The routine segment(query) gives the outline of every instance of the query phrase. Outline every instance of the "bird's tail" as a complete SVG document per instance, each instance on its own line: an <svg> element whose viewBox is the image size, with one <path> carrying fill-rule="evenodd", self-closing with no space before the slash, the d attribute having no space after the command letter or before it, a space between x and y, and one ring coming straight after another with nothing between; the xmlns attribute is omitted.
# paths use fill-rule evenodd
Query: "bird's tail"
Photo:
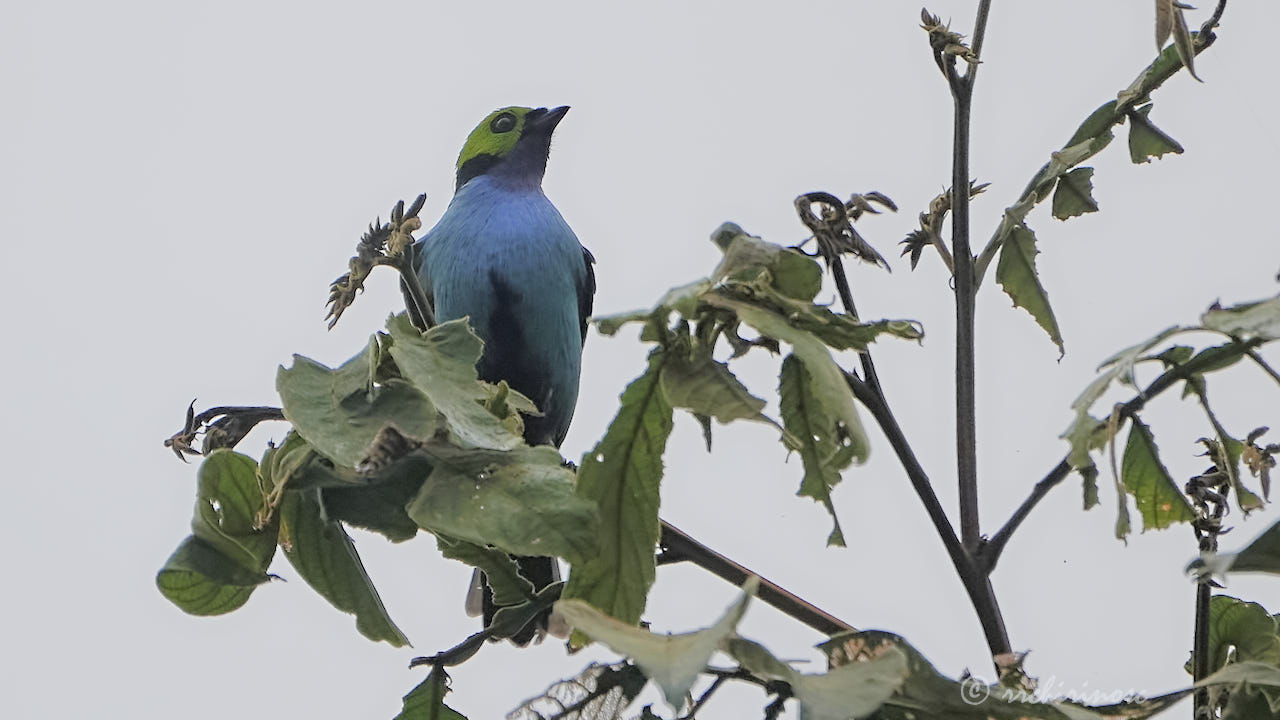
<svg viewBox="0 0 1280 720"><path fill-rule="evenodd" d="M521 575L533 585L535 593L560 580L561 576L557 561L553 557L523 556L513 556ZM466 600L466 610L469 616L483 616L484 627L489 627L500 607L494 604L492 591L485 579L484 573L477 569L473 573ZM510 639L516 645L525 646L535 639L539 641L548 633L560 637L568 636L562 622L557 622L549 609L534 618Z"/></svg>

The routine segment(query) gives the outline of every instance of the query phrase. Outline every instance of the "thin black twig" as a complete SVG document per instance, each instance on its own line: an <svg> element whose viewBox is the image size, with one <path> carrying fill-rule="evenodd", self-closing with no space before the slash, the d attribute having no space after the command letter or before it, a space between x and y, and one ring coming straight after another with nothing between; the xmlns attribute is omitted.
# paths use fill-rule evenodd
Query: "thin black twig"
<svg viewBox="0 0 1280 720"><path fill-rule="evenodd" d="M880 395L871 390L867 383L846 372L846 380L855 396L870 411L888 440L925 508L979 617L992 655L1008 653L1011 647L999 608L987 577L970 553L965 550L934 491L931 483L895 418Z"/></svg>
<svg viewBox="0 0 1280 720"><path fill-rule="evenodd" d="M1280 374L1261 358L1257 352L1250 350L1245 354L1256 364L1274 380L1280 384Z"/></svg>
<svg viewBox="0 0 1280 720"><path fill-rule="evenodd" d="M727 678L724 676L716 676L712 683L699 697L693 704L687 713L679 720L694 720L698 711L703 707L719 688L723 685Z"/></svg>
<svg viewBox="0 0 1280 720"><path fill-rule="evenodd" d="M196 415L193 400L187 409L183 428L163 442L164 446L171 449L180 459L186 460L186 455L206 455L218 448L232 448L241 440L259 423L269 421L284 421L285 417L281 408L268 406L221 406L207 409ZM204 440L198 451L193 445L200 434L204 434Z"/></svg>
<svg viewBox="0 0 1280 720"><path fill-rule="evenodd" d="M975 27L971 46L973 54L981 61L982 52L990 9L991 0L980 0L975 23ZM976 73L980 65L980 62L971 65L966 74L966 80L972 84Z"/></svg>
<svg viewBox="0 0 1280 720"><path fill-rule="evenodd" d="M1223 354L1203 354L1184 364L1167 370L1131 399L1119 406L1117 412L1124 416L1132 416L1142 410L1148 402L1175 385L1215 365L1224 366L1230 362L1231 358L1249 354L1262 343L1258 338L1245 341L1237 340L1226 346L1228 350ZM1071 466L1065 456L1044 478L1034 486L1031 493L1000 529L983 545L978 557L980 566L988 573L992 571L1013 534L1039 502L1070 473Z"/></svg>

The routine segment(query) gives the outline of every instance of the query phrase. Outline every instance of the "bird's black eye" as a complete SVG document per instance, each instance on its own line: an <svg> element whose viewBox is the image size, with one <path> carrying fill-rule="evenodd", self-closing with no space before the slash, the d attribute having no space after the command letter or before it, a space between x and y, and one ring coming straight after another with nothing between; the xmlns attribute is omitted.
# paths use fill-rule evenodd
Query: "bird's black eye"
<svg viewBox="0 0 1280 720"><path fill-rule="evenodd" d="M499 134L509 132L515 128L517 124L517 119L515 115L509 112L505 112L492 119L490 127L492 132Z"/></svg>

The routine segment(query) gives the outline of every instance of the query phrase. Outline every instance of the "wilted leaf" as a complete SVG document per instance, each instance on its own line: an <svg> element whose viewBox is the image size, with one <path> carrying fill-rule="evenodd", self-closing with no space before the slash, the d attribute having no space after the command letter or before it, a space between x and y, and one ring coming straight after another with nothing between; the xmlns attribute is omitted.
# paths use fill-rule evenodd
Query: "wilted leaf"
<svg viewBox="0 0 1280 720"><path fill-rule="evenodd" d="M815 394L812 380L802 361L790 354L782 363L779 388L781 414L788 435L799 443L797 450L801 457L804 470L804 478L798 494L812 498L822 503L831 515L834 526L827 540L828 545L845 546L845 542L830 494L835 485L841 481L841 471L849 465L851 459L838 435L838 418L831 413Z"/></svg>
<svg viewBox="0 0 1280 720"><path fill-rule="evenodd" d="M795 327L784 317L772 311L738 300L715 294L708 294L707 302L732 311L742 320L763 334L792 345L796 354L804 363L811 377L815 395L819 398L826 412L843 423L853 461L862 464L869 454L869 445L857 412L853 397L840 368L835 362L825 344L812 333Z"/></svg>
<svg viewBox="0 0 1280 720"><path fill-rule="evenodd" d="M1102 362L1098 367L1100 374L1073 402L1071 407L1078 412L1087 412L1098 399L1102 396L1112 383L1118 381L1134 389L1138 388L1134 367L1136 363L1149 353L1152 348L1169 338L1188 329L1177 326L1172 326L1146 340L1117 352Z"/></svg>
<svg viewBox="0 0 1280 720"><path fill-rule="evenodd" d="M1223 333L1242 340L1258 339L1269 341L1280 338L1280 296L1265 301L1245 303L1223 308L1215 306L1201 316L1201 323L1205 328Z"/></svg>
<svg viewBox="0 0 1280 720"><path fill-rule="evenodd" d="M632 659L648 677L660 686L669 705L676 710L683 706L685 697L693 683L705 668L710 657L734 631L759 583L759 578L752 576L744 583L741 595L715 624L703 630L675 635L653 633L609 616L580 600L562 600L556 603L555 610L573 627L591 638Z"/></svg>
<svg viewBox="0 0 1280 720"><path fill-rule="evenodd" d="M1080 470L1094 465L1090 455L1091 451L1101 449L1106 442L1105 423L1093 417L1086 411L1078 411L1072 423L1059 437L1069 442L1070 448L1067 459L1072 468Z"/></svg>
<svg viewBox="0 0 1280 720"><path fill-rule="evenodd" d="M672 409L662 392L659 377L667 357L660 348L650 354L646 372L630 383L622 395L619 410L603 438L581 461L577 485L579 496L595 505L598 510L602 529L598 553L584 562L574 562L562 598L579 598L625 623L638 623L655 576L654 552L660 533L658 513L659 487L663 472L662 457L672 426Z"/></svg>
<svg viewBox="0 0 1280 720"><path fill-rule="evenodd" d="M801 717L807 720L844 720L869 717L899 690L910 674L907 655L896 647L886 647L873 658L833 666L829 672L820 674L799 673L775 657L759 644L748 640L734 639L729 642L728 651L742 666L765 678L781 680L790 684L801 705Z"/></svg>
<svg viewBox="0 0 1280 720"><path fill-rule="evenodd" d="M1039 252L1036 248L1036 238L1033 232L1023 224L1013 229L1005 242L997 265L996 278L1015 305L1028 311L1059 349L1060 356L1065 353L1062 337L1055 317L1049 304L1047 294L1040 282L1035 264L1035 257Z"/></svg>

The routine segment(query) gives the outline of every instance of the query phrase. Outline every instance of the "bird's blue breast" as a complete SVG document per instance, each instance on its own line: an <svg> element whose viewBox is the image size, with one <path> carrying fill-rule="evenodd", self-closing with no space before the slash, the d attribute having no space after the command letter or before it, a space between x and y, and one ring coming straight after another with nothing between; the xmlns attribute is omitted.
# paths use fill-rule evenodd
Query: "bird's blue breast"
<svg viewBox="0 0 1280 720"><path fill-rule="evenodd" d="M474 178L459 189L440 221L421 239L419 274L434 300L437 319L445 321L467 316L486 346L478 367L481 378L491 382L504 381L532 399L545 414L541 418L526 418L526 439L531 443L559 444L568 428L576 404L582 342L579 296L587 282L582 246L561 215L539 188L507 188L485 176Z"/></svg>

